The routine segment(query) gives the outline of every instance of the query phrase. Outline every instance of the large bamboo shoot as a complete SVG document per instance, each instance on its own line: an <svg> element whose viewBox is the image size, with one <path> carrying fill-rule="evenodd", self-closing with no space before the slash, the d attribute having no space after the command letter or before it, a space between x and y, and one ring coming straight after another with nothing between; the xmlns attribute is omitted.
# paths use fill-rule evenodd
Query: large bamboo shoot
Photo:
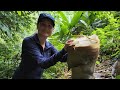
<svg viewBox="0 0 120 90"><path fill-rule="evenodd" d="M99 39L97 35L93 35L91 36L81 36L78 38L76 38L68 48L67 50L68 54L67 62L68 66L68 70L70 70L71 68L72 72L72 79L90 79L95 77L93 75L94 71L95 63L99 54L100 43Z"/></svg>

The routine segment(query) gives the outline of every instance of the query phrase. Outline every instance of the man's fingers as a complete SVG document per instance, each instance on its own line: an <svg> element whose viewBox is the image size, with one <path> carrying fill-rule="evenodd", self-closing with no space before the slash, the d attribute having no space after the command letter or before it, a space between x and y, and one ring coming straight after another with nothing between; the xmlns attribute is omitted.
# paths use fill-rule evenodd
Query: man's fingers
<svg viewBox="0 0 120 90"><path fill-rule="evenodd" d="M70 44L74 41L73 40L69 40L65 43Z"/></svg>

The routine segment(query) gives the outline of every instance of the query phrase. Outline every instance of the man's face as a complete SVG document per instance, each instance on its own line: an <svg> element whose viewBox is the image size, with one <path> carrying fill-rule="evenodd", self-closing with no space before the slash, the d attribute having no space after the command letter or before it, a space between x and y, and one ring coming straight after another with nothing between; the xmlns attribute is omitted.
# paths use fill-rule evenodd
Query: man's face
<svg viewBox="0 0 120 90"><path fill-rule="evenodd" d="M48 19L44 19L44 21L43 19L41 23L40 21L37 27L38 29L38 34L46 37L49 37L52 33L54 29L53 25L52 27L52 22Z"/></svg>

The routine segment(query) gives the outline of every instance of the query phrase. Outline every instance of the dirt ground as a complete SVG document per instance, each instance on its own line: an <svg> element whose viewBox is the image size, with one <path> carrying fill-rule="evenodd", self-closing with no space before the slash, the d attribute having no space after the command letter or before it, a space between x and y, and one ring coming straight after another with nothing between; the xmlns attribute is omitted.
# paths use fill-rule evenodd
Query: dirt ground
<svg viewBox="0 0 120 90"><path fill-rule="evenodd" d="M94 74L95 79L113 79L112 76L111 72L112 74L112 68L113 62L110 60L106 60L100 63L101 64L96 64L95 66L95 70L93 76ZM65 70L64 75L64 79L71 79L71 71L67 72L69 71Z"/></svg>
<svg viewBox="0 0 120 90"><path fill-rule="evenodd" d="M112 76L111 71L112 73L112 65L113 65L112 61L108 60L104 61L99 64L96 64L94 75L95 79L113 79Z"/></svg>

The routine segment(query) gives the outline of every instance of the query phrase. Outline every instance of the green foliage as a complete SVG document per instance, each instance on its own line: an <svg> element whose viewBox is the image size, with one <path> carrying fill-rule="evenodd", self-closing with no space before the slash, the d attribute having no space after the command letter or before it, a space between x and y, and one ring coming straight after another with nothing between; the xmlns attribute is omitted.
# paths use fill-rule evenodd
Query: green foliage
<svg viewBox="0 0 120 90"><path fill-rule="evenodd" d="M119 43L120 41L119 37L120 39L120 31L117 29L120 27L119 20L117 20L111 12L111 14L108 12L104 12L102 15L102 11L99 17L102 18L103 18L103 16L108 19L109 24L103 28L95 28L97 29L93 31L92 34L97 34L99 36L100 40L101 44L100 42L101 48L101 55L108 55L112 57L109 59L115 58L118 54L120 51L119 49L120 45Z"/></svg>
<svg viewBox="0 0 120 90"><path fill-rule="evenodd" d="M77 24L80 19L83 12L81 11L77 11L76 13L75 11L73 18L71 20L70 26L69 27L71 28L75 26Z"/></svg>
<svg viewBox="0 0 120 90"><path fill-rule="evenodd" d="M68 16L66 15L69 15L64 12L58 11L59 18L58 19L59 22L57 22L58 27L57 30L58 28L57 32L56 32L52 35L57 36L59 36L57 38L59 39L61 43L65 43L65 41L69 39L71 37L72 33L71 32L73 28L74 27L78 24L79 20L81 17L83 12L81 11L82 12L78 11L77 11L73 13L68 13L70 14L74 14L71 16L72 15ZM71 17L72 18L67 18L67 17Z"/></svg>
<svg viewBox="0 0 120 90"><path fill-rule="evenodd" d="M116 79L120 79L120 75L118 75L114 78Z"/></svg>
<svg viewBox="0 0 120 90"><path fill-rule="evenodd" d="M0 67L1 65L0 70L0 78L11 78L14 71L19 64L21 51L21 47L23 38L31 34L35 29L34 25L35 23L34 19L36 18L32 16L35 14L33 13L31 13L27 11L0 11L0 19L1 17L0 26Z"/></svg>
<svg viewBox="0 0 120 90"><path fill-rule="evenodd" d="M43 77L41 78L46 79L55 79L59 78L64 77L64 73L66 68L67 68L67 64L65 63L58 62L56 65L49 67L51 68L46 69L44 73L43 72Z"/></svg>

